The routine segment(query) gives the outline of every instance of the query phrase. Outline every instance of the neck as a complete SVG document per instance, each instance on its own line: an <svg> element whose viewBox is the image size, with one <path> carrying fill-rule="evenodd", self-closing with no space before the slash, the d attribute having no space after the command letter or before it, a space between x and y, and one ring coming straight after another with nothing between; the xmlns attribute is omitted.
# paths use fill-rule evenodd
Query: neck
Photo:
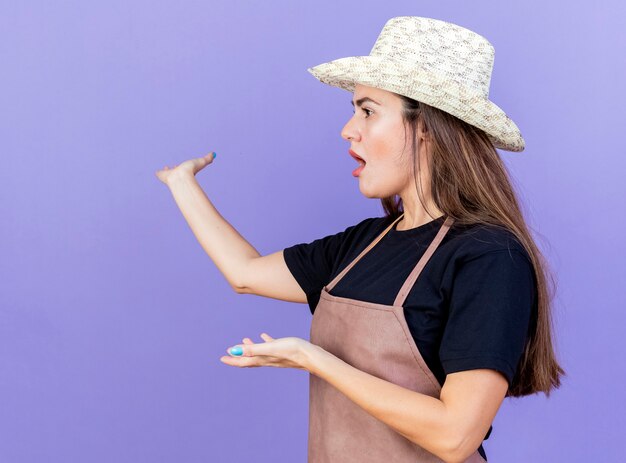
<svg viewBox="0 0 626 463"><path fill-rule="evenodd" d="M431 201L427 203L428 208L426 210L418 200L417 205L406 204L403 199L404 216L396 225L396 230L401 231L416 228L442 216L444 213L437 208Z"/></svg>

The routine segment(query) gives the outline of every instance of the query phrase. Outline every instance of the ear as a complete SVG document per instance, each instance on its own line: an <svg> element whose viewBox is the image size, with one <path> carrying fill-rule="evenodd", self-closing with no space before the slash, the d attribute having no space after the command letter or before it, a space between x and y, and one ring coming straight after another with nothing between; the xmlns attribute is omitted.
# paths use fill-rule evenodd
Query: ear
<svg viewBox="0 0 626 463"><path fill-rule="evenodd" d="M429 139L430 135L428 128L424 122L423 117L422 119L421 114L417 122L417 133L420 138Z"/></svg>

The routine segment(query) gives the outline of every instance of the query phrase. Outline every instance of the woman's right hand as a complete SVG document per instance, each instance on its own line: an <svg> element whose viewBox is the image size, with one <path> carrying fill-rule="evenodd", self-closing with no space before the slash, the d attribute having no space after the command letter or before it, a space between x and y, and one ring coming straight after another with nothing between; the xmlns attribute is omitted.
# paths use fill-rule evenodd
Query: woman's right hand
<svg viewBox="0 0 626 463"><path fill-rule="evenodd" d="M164 184L169 185L171 179L179 175L189 175L194 176L198 172L208 165L212 163L216 156L215 152L211 152L203 157L189 159L181 163L170 168L166 166L161 170L157 171L156 175Z"/></svg>

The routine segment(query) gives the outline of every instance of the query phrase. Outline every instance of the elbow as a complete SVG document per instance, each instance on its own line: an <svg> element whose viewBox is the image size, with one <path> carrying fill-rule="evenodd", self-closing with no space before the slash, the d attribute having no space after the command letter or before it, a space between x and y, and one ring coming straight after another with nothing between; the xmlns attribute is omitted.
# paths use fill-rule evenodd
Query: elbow
<svg viewBox="0 0 626 463"><path fill-rule="evenodd" d="M466 458L460 458L457 456L450 454L451 455L442 457L442 461L444 461L446 463L464 463L466 462Z"/></svg>
<svg viewBox="0 0 626 463"><path fill-rule="evenodd" d="M442 461L445 463L465 463L470 454L466 454L465 448L458 439L447 438L439 442L438 448L429 448L428 450ZM409 439L418 446L422 445L417 440Z"/></svg>
<svg viewBox="0 0 626 463"><path fill-rule="evenodd" d="M242 286L235 285L231 285L231 286L236 293L239 294L245 294L246 292L246 288Z"/></svg>
<svg viewBox="0 0 626 463"><path fill-rule="evenodd" d="M238 294L244 294L248 292L248 291L244 283L242 278L228 278L228 281L233 290Z"/></svg>
<svg viewBox="0 0 626 463"><path fill-rule="evenodd" d="M462 463L466 462L469 457L477 450L467 438L461 438L463 439L458 439L451 445L446 449L445 455L442 455L441 458L447 463Z"/></svg>
<svg viewBox="0 0 626 463"><path fill-rule="evenodd" d="M238 294L245 294L250 293L249 289L245 284L245 279L241 278L233 278L232 281L230 279L229 282L234 291Z"/></svg>

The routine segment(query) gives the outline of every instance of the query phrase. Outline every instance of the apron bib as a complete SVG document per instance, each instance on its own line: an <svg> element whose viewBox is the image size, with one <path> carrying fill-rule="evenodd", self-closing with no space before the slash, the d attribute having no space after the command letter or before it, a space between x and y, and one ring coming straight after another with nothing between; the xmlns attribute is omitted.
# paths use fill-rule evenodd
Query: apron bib
<svg viewBox="0 0 626 463"><path fill-rule="evenodd" d="M402 213L341 272L323 289L311 323L310 342L323 348L354 367L380 378L417 392L439 398L441 389L438 381L423 359L411 334L404 316L403 304L420 273L452 225L454 219L447 217L431 244L405 281L397 295L392 306L330 295L330 291L353 266L386 235L389 230L402 218ZM409 440L384 423L368 413L327 382L313 374L309 374L309 408L308 463L375 463L391 461L395 463L444 463L440 458ZM465 463L486 463L477 449Z"/></svg>

